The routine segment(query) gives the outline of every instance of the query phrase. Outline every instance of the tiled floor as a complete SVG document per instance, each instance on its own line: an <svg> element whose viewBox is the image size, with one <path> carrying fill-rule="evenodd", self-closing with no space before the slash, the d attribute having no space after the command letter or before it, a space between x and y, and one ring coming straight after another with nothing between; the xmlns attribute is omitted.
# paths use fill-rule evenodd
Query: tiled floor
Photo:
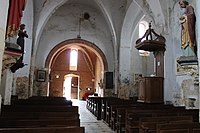
<svg viewBox="0 0 200 133"><path fill-rule="evenodd" d="M85 128L85 133L113 133L115 132L111 130L102 120L98 120L97 122L96 118L86 109L86 102L84 101L73 100L73 105L79 106L79 110L80 116L81 126L84 126Z"/></svg>

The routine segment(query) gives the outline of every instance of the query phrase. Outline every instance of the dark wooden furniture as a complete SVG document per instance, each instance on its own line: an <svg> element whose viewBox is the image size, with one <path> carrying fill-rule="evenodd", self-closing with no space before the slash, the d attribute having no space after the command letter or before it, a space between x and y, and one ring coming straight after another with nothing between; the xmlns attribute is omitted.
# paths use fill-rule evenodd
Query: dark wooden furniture
<svg viewBox="0 0 200 133"><path fill-rule="evenodd" d="M140 127L139 132L142 133L155 133L156 131L156 125L158 124L173 123L192 123L193 121L193 120L192 116L161 116L157 117L143 117L139 119L139 129Z"/></svg>
<svg viewBox="0 0 200 133"><path fill-rule="evenodd" d="M195 123L172 123L162 124L158 124L156 127L157 130L155 131L158 133L199 133L200 131L200 124L197 122L193 122Z"/></svg>
<svg viewBox="0 0 200 133"><path fill-rule="evenodd" d="M58 133L84 133L84 127L80 127L80 122L78 110L78 106L72 106L72 101L68 101L63 97L30 97L32 98L21 100L23 99L18 99L14 101L12 105L3 105L2 108L0 116L0 132L3 133Z"/></svg>
<svg viewBox="0 0 200 133"><path fill-rule="evenodd" d="M133 109L130 109L126 110L125 120L126 133L139 132L139 122L140 118L145 117L159 117L168 116L166 117L173 116L188 116L192 117L192 118L194 122L198 122L199 114L198 115L199 110L187 110L183 108L175 107L170 109L170 107L164 108L164 106L160 106L160 109L159 106L155 106L151 108L153 109L147 108L141 108L139 109L138 107Z"/></svg>
<svg viewBox="0 0 200 133"><path fill-rule="evenodd" d="M70 127L39 127L35 128L37 127L27 128L0 128L0 132L3 133L85 133L84 128L85 127L77 127L74 126Z"/></svg>
<svg viewBox="0 0 200 133"><path fill-rule="evenodd" d="M155 103L159 103L163 102L163 88L164 70L164 61L165 43L166 39L162 36L157 34L151 27L151 23L150 22L149 27L145 33L142 38L140 38L136 41L136 45L135 48L137 48L139 50L143 50L151 52L153 52L154 56L154 71L155 77L143 77L140 84L139 93L138 95L139 99L138 101L140 102Z"/></svg>
<svg viewBox="0 0 200 133"><path fill-rule="evenodd" d="M0 129L3 128L23 128L40 127L68 127L73 126L80 127L80 119L78 118L61 118L57 119L53 118L37 119L11 119L13 118L9 119L10 118L6 119L0 119Z"/></svg>
<svg viewBox="0 0 200 133"><path fill-rule="evenodd" d="M163 78L161 77L143 77L141 81L140 82L140 86L138 92L138 100L139 102L154 103L163 103Z"/></svg>
<svg viewBox="0 0 200 133"><path fill-rule="evenodd" d="M149 28L145 33L142 38L140 38L136 41L136 45L135 48L137 48L139 50L143 50L151 52L153 52L155 60L155 65L154 63L155 67L154 65L155 71L154 71L156 75L156 76L160 77L164 77L164 59L165 45L165 41L166 41L164 37L160 35L159 35L156 33L155 32L151 27L151 23L149 23Z"/></svg>

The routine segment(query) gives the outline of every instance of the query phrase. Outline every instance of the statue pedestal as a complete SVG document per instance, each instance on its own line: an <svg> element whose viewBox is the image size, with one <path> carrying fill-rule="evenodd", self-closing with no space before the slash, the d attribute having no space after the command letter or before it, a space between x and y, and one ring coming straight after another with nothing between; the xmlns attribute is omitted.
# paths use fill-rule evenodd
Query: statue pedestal
<svg viewBox="0 0 200 133"><path fill-rule="evenodd" d="M198 60L196 56L181 56L177 59L177 63L179 63L181 65L197 65L198 64Z"/></svg>
<svg viewBox="0 0 200 133"><path fill-rule="evenodd" d="M8 69L17 62L18 59L23 55L23 51L21 51L21 48L20 50L19 45L11 43L7 43L6 41L5 52L4 50L3 61L2 71L5 71L3 70Z"/></svg>

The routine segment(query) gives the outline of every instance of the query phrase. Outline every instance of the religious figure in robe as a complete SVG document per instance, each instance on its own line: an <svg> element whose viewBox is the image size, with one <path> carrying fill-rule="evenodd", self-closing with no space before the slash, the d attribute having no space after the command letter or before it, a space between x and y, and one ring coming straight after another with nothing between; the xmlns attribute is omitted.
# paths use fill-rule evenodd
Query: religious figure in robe
<svg viewBox="0 0 200 133"><path fill-rule="evenodd" d="M185 9L184 14L180 17L181 29L181 47L183 52L183 56L196 56L197 52L196 40L195 33L195 27L196 19L194 11L194 9L187 1L183 0L181 0L179 3L180 7L183 9Z"/></svg>
<svg viewBox="0 0 200 133"><path fill-rule="evenodd" d="M24 51L24 44L25 42L24 37L28 38L28 36L25 30L25 24L21 24L20 27L19 31L18 32L17 44L20 46L22 51Z"/></svg>
<svg viewBox="0 0 200 133"><path fill-rule="evenodd" d="M17 44L21 47L21 49L23 52L22 56L20 58L21 62L23 62L24 46L24 42L25 43L24 37L28 38L28 36L26 32L25 30L24 32L25 28L25 24L21 24L20 27L19 31L18 32Z"/></svg>
<svg viewBox="0 0 200 133"><path fill-rule="evenodd" d="M24 49L24 44L25 42L24 37L28 38L28 36L26 32L25 30L24 32L25 28L25 24L21 24L20 27L19 31L18 32L17 44L21 47L21 51L23 52L22 57L21 55L20 59L18 59L16 63L10 67L11 72L14 73L20 68L22 68L26 65L28 65L23 63Z"/></svg>

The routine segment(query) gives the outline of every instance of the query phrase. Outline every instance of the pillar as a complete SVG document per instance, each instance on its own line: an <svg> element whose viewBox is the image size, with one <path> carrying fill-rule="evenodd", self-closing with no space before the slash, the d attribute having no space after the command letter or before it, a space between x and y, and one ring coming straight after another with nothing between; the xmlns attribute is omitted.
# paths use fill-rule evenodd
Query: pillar
<svg viewBox="0 0 200 133"><path fill-rule="evenodd" d="M200 54L199 56L200 52L200 42L199 44L200 40L200 35L199 37L200 33L200 10L199 5L200 7L200 1L198 0L196 0L196 9L195 7L196 11L195 13L196 15L196 35L197 49L198 62L200 62ZM200 71L200 66L199 68L199 73ZM200 97L200 92L199 94L199 99ZM199 108L200 106L200 101L199 103ZM200 75L199 78L200 80ZM200 112L199 113L200 115Z"/></svg>
<svg viewBox="0 0 200 133"><path fill-rule="evenodd" d="M6 29L7 17L9 4L9 0L2 0L0 6L0 19L1 17L0 22L0 76L2 72L2 63L4 51L5 45L5 35ZM0 95L0 110L1 108L1 93ZM1 82L1 75L0 77L0 84ZM1 91L1 87L0 89Z"/></svg>
<svg viewBox="0 0 200 133"><path fill-rule="evenodd" d="M12 87L13 77L13 73L9 70L11 69L7 69L3 71L3 75L1 81L1 89L0 93L2 97L3 101L1 102L5 105L10 105L11 103L11 97Z"/></svg>

